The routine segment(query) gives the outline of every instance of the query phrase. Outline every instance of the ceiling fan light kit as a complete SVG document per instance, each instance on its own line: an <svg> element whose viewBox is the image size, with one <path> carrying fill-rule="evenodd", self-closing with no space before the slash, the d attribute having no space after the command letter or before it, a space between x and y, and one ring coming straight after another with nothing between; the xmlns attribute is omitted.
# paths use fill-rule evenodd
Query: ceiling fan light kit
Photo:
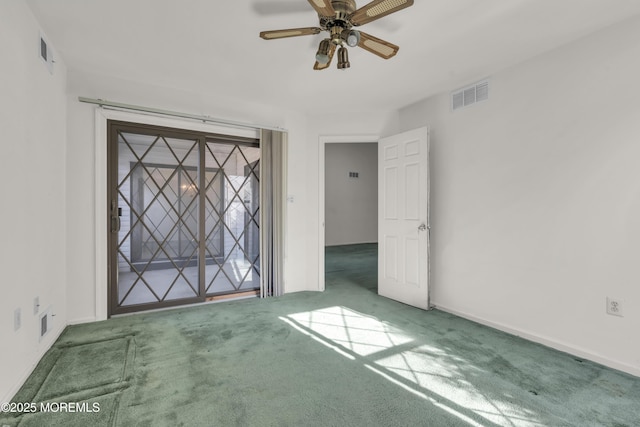
<svg viewBox="0 0 640 427"><path fill-rule="evenodd" d="M360 40L360 35L359 31L353 30L344 30L342 36L343 38L346 42L349 47L355 47L359 44Z"/></svg>
<svg viewBox="0 0 640 427"><path fill-rule="evenodd" d="M339 48L338 53L338 61L337 68L343 70L344 70L350 67L350 63L348 57L348 50L344 47L343 46Z"/></svg>
<svg viewBox="0 0 640 427"><path fill-rule="evenodd" d="M310 4L318 14L319 22L319 27L311 27L266 31L260 32L260 37L267 40L318 34L323 31L328 31L329 37L321 40L316 56L315 70L322 70L328 68L337 48L338 50L338 61L337 68L342 70L350 68L347 47L360 47L384 59L388 59L394 56L400 50L398 46L353 28L373 21L413 5L414 0L374 0L357 10L355 0L308 0Z"/></svg>
<svg viewBox="0 0 640 427"><path fill-rule="evenodd" d="M329 54L331 47L331 40L327 38L321 41L319 47L318 51L316 55L316 60L319 64L326 65L329 61Z"/></svg>

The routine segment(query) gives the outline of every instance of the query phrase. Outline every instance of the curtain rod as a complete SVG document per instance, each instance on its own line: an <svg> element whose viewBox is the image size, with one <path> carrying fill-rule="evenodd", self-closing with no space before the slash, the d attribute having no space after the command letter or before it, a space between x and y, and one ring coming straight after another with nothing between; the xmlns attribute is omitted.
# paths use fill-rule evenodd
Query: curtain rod
<svg viewBox="0 0 640 427"><path fill-rule="evenodd" d="M202 115L198 115L146 107L128 104L113 102L106 100L82 97L78 97L78 102L93 104L103 107L126 110L130 110L167 116L183 118L223 125L227 125L241 128L258 129L262 129L287 132L285 131L287 130L279 127L264 125L254 124L211 118L213 117Z"/></svg>

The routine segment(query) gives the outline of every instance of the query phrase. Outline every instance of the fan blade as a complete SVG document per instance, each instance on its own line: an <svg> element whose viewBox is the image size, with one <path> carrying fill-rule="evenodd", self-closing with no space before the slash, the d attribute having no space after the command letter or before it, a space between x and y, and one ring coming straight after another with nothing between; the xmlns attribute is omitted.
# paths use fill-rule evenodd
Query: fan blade
<svg viewBox="0 0 640 427"><path fill-rule="evenodd" d="M320 64L317 60L313 68L315 70L323 70L329 67L331 63L336 49L336 45L332 43L330 49L328 53L329 61L325 64Z"/></svg>
<svg viewBox="0 0 640 427"><path fill-rule="evenodd" d="M357 10L356 10L350 18L351 23L355 26L359 26L365 24L383 17L408 7L413 5L414 0L375 0Z"/></svg>
<svg viewBox="0 0 640 427"><path fill-rule="evenodd" d="M331 4L331 0L308 0L311 5L316 11L320 16L324 16L331 17L335 16L336 13Z"/></svg>
<svg viewBox="0 0 640 427"><path fill-rule="evenodd" d="M260 33L260 37L266 40L277 39L291 37L319 34L323 29L316 27L308 27L304 28L287 29L268 31L264 31Z"/></svg>
<svg viewBox="0 0 640 427"><path fill-rule="evenodd" d="M358 46L368 51L385 59L388 59L396 55L399 49L398 46L393 44L360 31L360 41L358 44Z"/></svg>

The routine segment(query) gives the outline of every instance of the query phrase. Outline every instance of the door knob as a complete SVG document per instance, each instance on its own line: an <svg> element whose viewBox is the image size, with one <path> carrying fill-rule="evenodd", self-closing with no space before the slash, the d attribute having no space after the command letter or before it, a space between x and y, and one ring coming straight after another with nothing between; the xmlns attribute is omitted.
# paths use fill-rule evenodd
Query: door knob
<svg viewBox="0 0 640 427"><path fill-rule="evenodd" d="M419 231L424 231L428 228L427 227L423 222L418 228Z"/></svg>

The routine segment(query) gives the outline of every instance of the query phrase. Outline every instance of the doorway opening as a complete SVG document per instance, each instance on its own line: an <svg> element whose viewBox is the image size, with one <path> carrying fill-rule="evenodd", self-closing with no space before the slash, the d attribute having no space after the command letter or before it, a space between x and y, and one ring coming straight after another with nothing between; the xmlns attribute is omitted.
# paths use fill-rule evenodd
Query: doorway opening
<svg viewBox="0 0 640 427"><path fill-rule="evenodd" d="M325 286L336 286L351 284L368 289L377 294L377 252L378 228L378 143L365 140L356 142L328 142L324 144L324 235L323 241L324 269L322 280Z"/></svg>

